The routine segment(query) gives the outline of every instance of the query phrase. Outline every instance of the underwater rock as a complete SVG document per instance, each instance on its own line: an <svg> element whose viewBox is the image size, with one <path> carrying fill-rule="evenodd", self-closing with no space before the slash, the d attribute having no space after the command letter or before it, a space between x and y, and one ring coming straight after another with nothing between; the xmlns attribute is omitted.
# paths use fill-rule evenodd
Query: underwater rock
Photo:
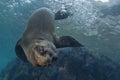
<svg viewBox="0 0 120 80"><path fill-rule="evenodd" d="M94 54L87 49L83 47L82 48L78 47L74 48L70 47L66 48L62 48L58 49L59 52L59 56L57 60L53 62L50 66L46 67L37 67L30 65L32 64L22 62L21 60L17 58L9 63L5 69L3 71L2 76L2 80L119 80L120 78L120 66L112 61L112 60L106 57L102 56L98 56Z"/></svg>

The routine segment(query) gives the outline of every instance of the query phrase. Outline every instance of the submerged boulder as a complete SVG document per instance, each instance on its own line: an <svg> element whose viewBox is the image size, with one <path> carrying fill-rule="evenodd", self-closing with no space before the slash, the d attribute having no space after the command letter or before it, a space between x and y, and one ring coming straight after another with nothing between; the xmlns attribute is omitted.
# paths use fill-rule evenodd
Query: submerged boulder
<svg viewBox="0 0 120 80"><path fill-rule="evenodd" d="M102 56L98 56L94 54L90 51L87 49L83 47L82 48L78 47L75 48L69 47L65 48L58 49L59 53L59 56L57 60L53 62L50 66L46 67L39 67L41 66L36 67L31 65L32 64L22 62L22 61L17 58L9 63L5 69L4 70L2 74L2 80L119 80L120 78L120 66L112 61L112 60L106 57Z"/></svg>

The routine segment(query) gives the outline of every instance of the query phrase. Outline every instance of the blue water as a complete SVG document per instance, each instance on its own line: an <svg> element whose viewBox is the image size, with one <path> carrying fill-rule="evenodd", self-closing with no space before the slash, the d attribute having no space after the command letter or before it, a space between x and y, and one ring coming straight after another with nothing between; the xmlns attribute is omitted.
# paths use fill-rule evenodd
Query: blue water
<svg viewBox="0 0 120 80"><path fill-rule="evenodd" d="M18 0L20 1L14 0L1 0L0 3L0 49L1 53L0 54L0 62L1 60L0 66L0 70L2 70L7 64L9 62L16 57L16 55L14 49L16 42L20 37L24 31L28 19L34 10L44 6L51 8L53 11L57 11L58 10L65 5L68 7L70 12L74 15L65 20L60 21L56 21L56 34L61 35L71 35L78 40L87 47L97 53L108 56L116 62L119 63L120 61L120 15L120 2L117 2L120 0L115 0L108 3L97 2L93 0L85 0L87 1L81 0L74 0L76 1L70 0Z"/></svg>

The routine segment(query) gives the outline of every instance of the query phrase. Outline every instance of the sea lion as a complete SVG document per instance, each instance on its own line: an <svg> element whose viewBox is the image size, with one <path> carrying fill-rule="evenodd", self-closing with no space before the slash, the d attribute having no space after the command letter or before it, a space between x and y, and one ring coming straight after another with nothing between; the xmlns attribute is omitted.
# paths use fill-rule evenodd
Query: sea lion
<svg viewBox="0 0 120 80"><path fill-rule="evenodd" d="M57 58L58 57L58 53L56 48L67 47L73 47L84 46L82 45L78 42L78 41L73 38L69 36L63 36L59 38L57 38L54 34L54 30L55 26L54 28L55 17L60 17L58 16L60 15L56 16L55 15L50 9L46 8L39 8L41 9L37 9L32 15L29 19L28 22L26 29L22 36L17 42L15 47L15 51L18 57L22 60L26 62L30 62L32 65L37 66L47 66L51 64L53 60ZM63 20L63 17L62 18ZM58 18L57 19L58 21Z"/></svg>
<svg viewBox="0 0 120 80"><path fill-rule="evenodd" d="M55 13L55 20L59 20L67 18L73 14L71 13L65 8L66 9L61 9Z"/></svg>

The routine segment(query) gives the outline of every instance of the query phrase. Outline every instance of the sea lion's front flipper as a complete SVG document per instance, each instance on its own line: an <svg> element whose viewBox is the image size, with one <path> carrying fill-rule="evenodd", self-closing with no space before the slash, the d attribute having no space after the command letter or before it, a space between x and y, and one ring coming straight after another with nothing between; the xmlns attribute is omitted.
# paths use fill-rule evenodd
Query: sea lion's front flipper
<svg viewBox="0 0 120 80"><path fill-rule="evenodd" d="M55 44L57 48L68 47L83 47L83 45L81 44L76 40L70 36L63 36L61 37L60 37L56 44Z"/></svg>
<svg viewBox="0 0 120 80"><path fill-rule="evenodd" d="M26 62L28 62L25 54L22 47L21 47L20 43L21 39L17 41L15 48L16 55L23 61Z"/></svg>

